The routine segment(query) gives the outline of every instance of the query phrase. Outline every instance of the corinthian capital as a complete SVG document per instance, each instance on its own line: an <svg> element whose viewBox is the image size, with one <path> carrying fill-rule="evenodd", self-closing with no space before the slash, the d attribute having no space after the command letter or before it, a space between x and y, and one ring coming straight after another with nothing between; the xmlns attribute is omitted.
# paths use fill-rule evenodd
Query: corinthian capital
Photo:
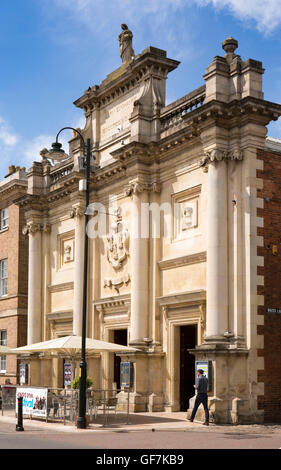
<svg viewBox="0 0 281 470"><path fill-rule="evenodd" d="M148 183L142 183L138 181L134 181L129 183L124 192L125 197L126 196L132 196L133 194L137 194L141 193L145 191L155 192L159 192L161 191L161 187L160 183L156 182Z"/></svg>
<svg viewBox="0 0 281 470"><path fill-rule="evenodd" d="M44 223L42 229L44 233L50 233L51 231L51 225L48 223Z"/></svg>
<svg viewBox="0 0 281 470"><path fill-rule="evenodd" d="M72 207L72 209L71 209L69 214L70 216L70 218L81 217L83 216L85 212L82 206L74 206L76 207Z"/></svg>
<svg viewBox="0 0 281 470"><path fill-rule="evenodd" d="M125 196L130 196L134 194L138 194L143 192L145 188L143 184L142 184L137 181L133 181L135 182L130 182L128 186L125 189Z"/></svg>
<svg viewBox="0 0 281 470"><path fill-rule="evenodd" d="M23 235L32 234L36 233L37 232L42 230L42 225L39 223L38 223L31 221L32 222L28 222L26 226L24 227L22 231Z"/></svg>
<svg viewBox="0 0 281 470"><path fill-rule="evenodd" d="M224 150L217 148L212 149L204 152L202 159L200 161L200 166L203 167L207 172L208 166L208 165L212 163L213 162L218 162L224 160L243 160L243 151L239 148L238 147L231 150Z"/></svg>

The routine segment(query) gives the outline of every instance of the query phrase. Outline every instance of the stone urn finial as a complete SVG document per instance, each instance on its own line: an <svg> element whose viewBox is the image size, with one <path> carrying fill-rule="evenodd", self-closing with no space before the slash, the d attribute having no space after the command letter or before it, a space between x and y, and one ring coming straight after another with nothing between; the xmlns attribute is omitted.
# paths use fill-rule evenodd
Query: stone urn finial
<svg viewBox="0 0 281 470"><path fill-rule="evenodd" d="M47 158L47 154L49 153L47 149L45 148L43 148L40 152L40 157L41 155L42 159L46 159Z"/></svg>
<svg viewBox="0 0 281 470"><path fill-rule="evenodd" d="M238 41L232 37L229 37L223 41L222 46L222 47L226 53L226 55L231 54L233 55L235 50L238 48Z"/></svg>

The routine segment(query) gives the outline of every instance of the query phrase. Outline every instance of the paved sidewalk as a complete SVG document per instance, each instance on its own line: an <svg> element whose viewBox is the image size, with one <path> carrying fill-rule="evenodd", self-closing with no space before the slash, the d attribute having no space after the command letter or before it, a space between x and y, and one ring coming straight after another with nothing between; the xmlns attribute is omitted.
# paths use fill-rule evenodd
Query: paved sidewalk
<svg viewBox="0 0 281 470"><path fill-rule="evenodd" d="M281 424L255 425L220 425L210 424L210 427L203 426L201 422L195 421L192 423L186 420L186 412L176 412L174 413L141 413L131 414L129 424L125 423L123 417L123 422L119 422L118 418L112 418L111 424L104 426L102 421L97 423L91 423L87 429L87 432L122 432L153 431L157 432L162 431L209 432L216 432L240 434L281 434ZM85 430L79 430L74 426L70 424L64 425L59 423L40 421L35 419L31 420L27 418L23 420L24 429L27 431L33 431L37 429L42 431L51 432L64 432L68 433L79 432L85 432ZM14 413L5 413L3 417L0 411L0 424L6 423L10 433L18 422Z"/></svg>

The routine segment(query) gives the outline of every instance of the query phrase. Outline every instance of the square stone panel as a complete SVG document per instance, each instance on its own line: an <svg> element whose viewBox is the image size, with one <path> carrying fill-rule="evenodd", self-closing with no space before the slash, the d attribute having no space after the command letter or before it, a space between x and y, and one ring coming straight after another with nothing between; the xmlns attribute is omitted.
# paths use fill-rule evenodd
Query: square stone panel
<svg viewBox="0 0 281 470"><path fill-rule="evenodd" d="M62 269L70 267L74 263L75 259L75 245L74 232L69 232L64 234L60 234L58 237L58 269Z"/></svg>

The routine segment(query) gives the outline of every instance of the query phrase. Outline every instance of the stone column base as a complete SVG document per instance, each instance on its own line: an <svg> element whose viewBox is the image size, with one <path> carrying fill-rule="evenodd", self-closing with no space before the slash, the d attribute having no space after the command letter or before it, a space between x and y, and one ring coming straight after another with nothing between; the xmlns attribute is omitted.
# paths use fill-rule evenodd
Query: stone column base
<svg viewBox="0 0 281 470"><path fill-rule="evenodd" d="M263 411L258 409L257 397L262 387L258 387L257 381L253 380L254 375L253 370L253 358L250 357L251 352L244 347L240 347L230 342L227 344L206 342L199 346L194 350L189 351L195 355L196 360L205 361L212 361L212 373L211 388L208 399L210 416L210 421L219 424L251 424L263 422ZM199 406L195 419L200 421L204 419L204 410L202 405ZM189 417L192 411L192 403L186 415Z"/></svg>
<svg viewBox="0 0 281 470"><path fill-rule="evenodd" d="M202 404L200 404L195 417L195 421L204 422L205 422L205 415L204 408ZM190 419L191 417L194 406L195 405L196 395L189 400L189 408L187 411L187 419ZM211 401L209 398L208 402L209 414L209 422L214 424L215 420L215 416L211 408Z"/></svg>
<svg viewBox="0 0 281 470"><path fill-rule="evenodd" d="M129 397L129 408L130 412L134 413L147 412L162 412L164 409L163 396L157 395L153 393L149 395L134 392L130 392ZM118 398L117 411L121 411L123 412L127 411L128 407L128 392L122 390L117 396Z"/></svg>
<svg viewBox="0 0 281 470"><path fill-rule="evenodd" d="M130 392L129 397L129 411L133 413L140 412L146 412L147 410L147 397L144 395L139 394L135 392ZM117 411L123 411L123 412L127 411L128 407L128 392L124 391L121 391L117 396L118 398Z"/></svg>
<svg viewBox="0 0 281 470"><path fill-rule="evenodd" d="M164 354L161 352L154 352L146 350L138 353L126 354L126 360L130 359L130 361L134 363L134 384L132 390L130 393L130 411L135 413L140 412L160 412L164 411L163 378L163 360ZM118 394L118 405L119 409L126 407L128 402L127 392L123 391Z"/></svg>

